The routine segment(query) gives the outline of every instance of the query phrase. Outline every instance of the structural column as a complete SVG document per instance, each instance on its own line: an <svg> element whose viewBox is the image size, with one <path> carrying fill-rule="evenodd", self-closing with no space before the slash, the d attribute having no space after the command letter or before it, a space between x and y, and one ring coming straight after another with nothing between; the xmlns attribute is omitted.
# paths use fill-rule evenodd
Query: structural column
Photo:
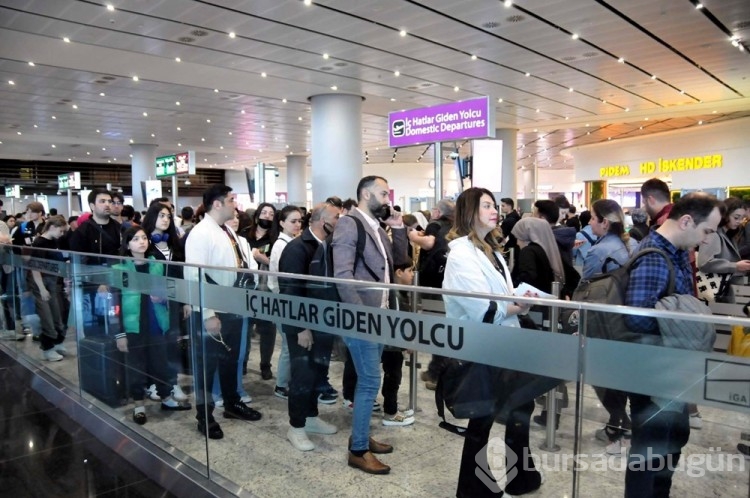
<svg viewBox="0 0 750 498"><path fill-rule="evenodd" d="M341 94L324 94L310 97L312 108L312 125L311 129L312 147L312 182L313 204L325 201L329 197L335 195L344 199L349 197L356 198L356 187L363 174L362 139L362 96Z"/></svg>
<svg viewBox="0 0 750 498"><path fill-rule="evenodd" d="M306 193L306 157L298 155L286 155L287 167L287 184L288 204L302 207L306 206L306 202L307 198Z"/></svg>
<svg viewBox="0 0 750 498"><path fill-rule="evenodd" d="M132 186L133 206L137 212L146 209L145 201L143 197L141 182L155 178L156 170L155 172L156 165L155 160L157 156L156 153L158 146L154 144L131 144L132 156Z"/></svg>
<svg viewBox="0 0 750 498"><path fill-rule="evenodd" d="M517 136L518 130L502 128L504 129L496 129L495 134L495 140L503 140L502 149L501 185L502 191L495 194L499 203L500 198L507 198L516 199L517 195Z"/></svg>

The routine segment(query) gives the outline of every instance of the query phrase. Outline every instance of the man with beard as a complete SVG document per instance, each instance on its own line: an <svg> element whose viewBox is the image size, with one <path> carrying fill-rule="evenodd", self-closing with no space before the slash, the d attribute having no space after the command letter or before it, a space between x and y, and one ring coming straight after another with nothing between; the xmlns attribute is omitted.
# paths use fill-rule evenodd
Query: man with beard
<svg viewBox="0 0 750 498"><path fill-rule="evenodd" d="M340 219L334 231L332 240L334 272L336 278L389 284L394 281L394 265L406 259L408 245L406 231L399 212L391 212L389 204L389 187L386 179L376 176L368 176L361 179L357 188L358 206L347 216ZM352 436L349 443L348 465L371 474L387 474L391 468L379 461L373 454L391 453L394 447L376 441L368 436L373 404L380 386L380 358L384 346L374 342L345 337L344 340L351 354L358 377L353 409ZM386 309L397 309L395 295L381 288L366 287L344 284L337 287L342 302ZM365 227L366 242L361 258L355 257L358 236L357 219ZM393 242L389 241L380 221L391 227Z"/></svg>
<svg viewBox="0 0 750 498"><path fill-rule="evenodd" d="M668 218L673 205L670 201L670 194L668 184L657 178L653 178L643 183L641 187L641 201L644 208L649 216L649 228L658 228Z"/></svg>

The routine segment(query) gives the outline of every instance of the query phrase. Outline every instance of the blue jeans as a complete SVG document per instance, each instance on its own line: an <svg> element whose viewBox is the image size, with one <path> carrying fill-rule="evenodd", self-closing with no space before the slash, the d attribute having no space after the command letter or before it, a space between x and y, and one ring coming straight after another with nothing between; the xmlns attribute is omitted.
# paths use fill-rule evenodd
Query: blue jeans
<svg viewBox="0 0 750 498"><path fill-rule="evenodd" d="M381 378L380 373L380 360L383 349L383 345L377 343L345 337L344 341L350 352L357 374L357 383L354 398L351 451L365 451L369 449L369 435L373 404L379 391Z"/></svg>
<svg viewBox="0 0 750 498"><path fill-rule="evenodd" d="M288 388L291 375L290 356L286 333L281 333L282 341L282 348L278 360L276 377L277 377L276 385L279 387ZM278 330L282 330L280 326Z"/></svg>

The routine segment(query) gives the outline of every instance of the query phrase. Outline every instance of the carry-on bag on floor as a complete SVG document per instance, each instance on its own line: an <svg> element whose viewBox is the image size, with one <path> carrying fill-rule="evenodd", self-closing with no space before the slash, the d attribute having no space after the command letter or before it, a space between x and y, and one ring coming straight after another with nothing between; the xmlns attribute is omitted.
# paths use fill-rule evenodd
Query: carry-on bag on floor
<svg viewBox="0 0 750 498"><path fill-rule="evenodd" d="M81 388L101 401L112 407L119 407L125 401L127 393L123 353L117 350L114 338L106 336L83 337L79 340L80 382Z"/></svg>

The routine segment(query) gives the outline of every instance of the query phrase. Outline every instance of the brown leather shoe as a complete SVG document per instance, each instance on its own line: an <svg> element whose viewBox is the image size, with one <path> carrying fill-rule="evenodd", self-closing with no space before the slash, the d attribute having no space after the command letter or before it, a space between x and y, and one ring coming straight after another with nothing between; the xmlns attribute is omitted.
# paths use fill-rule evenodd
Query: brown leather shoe
<svg viewBox="0 0 750 498"><path fill-rule="evenodd" d="M394 450L393 446L375 441L372 437L369 437L369 451L374 454L388 454L393 452ZM352 443L352 439L350 435L348 448L351 449Z"/></svg>
<svg viewBox="0 0 750 498"><path fill-rule="evenodd" d="M356 468L370 474L382 475L390 473L390 467L382 463L374 456L372 452L368 451L361 457L356 456L350 452L348 456L348 465L351 467Z"/></svg>

